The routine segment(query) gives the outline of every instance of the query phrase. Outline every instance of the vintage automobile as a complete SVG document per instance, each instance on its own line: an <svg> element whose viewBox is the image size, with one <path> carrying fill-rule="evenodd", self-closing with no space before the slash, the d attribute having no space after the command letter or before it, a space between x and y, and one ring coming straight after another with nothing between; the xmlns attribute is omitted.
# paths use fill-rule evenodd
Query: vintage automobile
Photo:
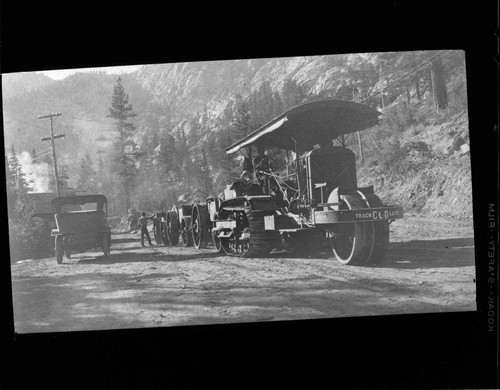
<svg viewBox="0 0 500 390"><path fill-rule="evenodd" d="M103 251L104 256L108 256L110 252L111 238L111 232L110 227L107 222L107 198L103 195L77 195L73 196L62 196L54 198L51 202L56 228L52 230L51 236L55 237L55 253L58 264L62 263L64 254L68 259L75 250L80 252L95 248L99 248Z"/></svg>

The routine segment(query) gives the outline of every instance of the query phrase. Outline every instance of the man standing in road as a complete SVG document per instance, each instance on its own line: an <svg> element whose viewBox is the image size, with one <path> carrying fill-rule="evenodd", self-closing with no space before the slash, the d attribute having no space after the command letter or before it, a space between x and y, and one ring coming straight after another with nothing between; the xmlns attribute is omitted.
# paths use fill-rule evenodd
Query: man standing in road
<svg viewBox="0 0 500 390"><path fill-rule="evenodd" d="M150 246L152 246L151 239L147 228L147 224L148 220L153 219L154 215L150 217L146 217L146 213L142 211L142 216L138 219L138 223L141 229L141 244L143 248L144 246L144 236L146 236L148 240Z"/></svg>

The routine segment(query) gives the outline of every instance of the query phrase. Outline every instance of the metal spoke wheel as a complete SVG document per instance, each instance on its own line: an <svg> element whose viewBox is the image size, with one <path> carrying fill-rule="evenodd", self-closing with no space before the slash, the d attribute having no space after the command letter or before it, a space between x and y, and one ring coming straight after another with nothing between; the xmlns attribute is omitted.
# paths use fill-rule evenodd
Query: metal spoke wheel
<svg viewBox="0 0 500 390"><path fill-rule="evenodd" d="M218 253L226 254L226 250L228 247L228 239L223 237L224 238L220 238L217 234L217 232L213 232L215 233L212 233L213 242L216 249Z"/></svg>
<svg viewBox="0 0 500 390"><path fill-rule="evenodd" d="M192 235L194 246L199 249L207 247L210 235L209 229L210 227L210 218L208 212L207 206L202 204L197 204L193 207L192 216Z"/></svg>

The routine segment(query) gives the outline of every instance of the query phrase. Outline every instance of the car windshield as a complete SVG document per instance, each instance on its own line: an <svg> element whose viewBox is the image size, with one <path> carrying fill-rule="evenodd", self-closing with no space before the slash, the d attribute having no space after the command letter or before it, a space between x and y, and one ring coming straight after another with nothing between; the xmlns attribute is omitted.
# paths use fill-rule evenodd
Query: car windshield
<svg viewBox="0 0 500 390"><path fill-rule="evenodd" d="M90 211L97 211L97 202L89 202L91 203L86 203L82 205L80 205L81 209L80 207L81 210Z"/></svg>
<svg viewBox="0 0 500 390"><path fill-rule="evenodd" d="M82 210L81 206L76 204L63 204L61 207L61 212L69 212Z"/></svg>
<svg viewBox="0 0 500 390"><path fill-rule="evenodd" d="M83 211L96 211L98 210L98 206L97 202L85 202L87 203L79 204L72 204L70 203L61 205L60 207L60 211L64 213L68 212Z"/></svg>

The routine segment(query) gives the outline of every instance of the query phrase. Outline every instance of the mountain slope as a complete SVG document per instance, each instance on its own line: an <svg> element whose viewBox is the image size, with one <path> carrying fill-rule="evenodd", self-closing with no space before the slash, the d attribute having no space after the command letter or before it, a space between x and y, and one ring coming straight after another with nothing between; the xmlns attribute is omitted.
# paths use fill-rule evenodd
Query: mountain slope
<svg viewBox="0 0 500 390"><path fill-rule="evenodd" d="M340 67L344 56L329 56L299 57L200 62L150 65L142 67L137 73L137 80L141 86L151 92L156 101L169 105L176 114L177 119L180 120L208 106L214 106L237 94L244 96L248 95L251 91L258 88L262 82L269 81L272 91L279 91L288 77L306 89L306 93L320 94L322 91L334 89L340 81L333 76L340 74Z"/></svg>
<svg viewBox="0 0 500 390"><path fill-rule="evenodd" d="M46 75L29 72L22 73L2 74L2 92L4 100L14 96L19 96L42 88L55 83L55 81Z"/></svg>

